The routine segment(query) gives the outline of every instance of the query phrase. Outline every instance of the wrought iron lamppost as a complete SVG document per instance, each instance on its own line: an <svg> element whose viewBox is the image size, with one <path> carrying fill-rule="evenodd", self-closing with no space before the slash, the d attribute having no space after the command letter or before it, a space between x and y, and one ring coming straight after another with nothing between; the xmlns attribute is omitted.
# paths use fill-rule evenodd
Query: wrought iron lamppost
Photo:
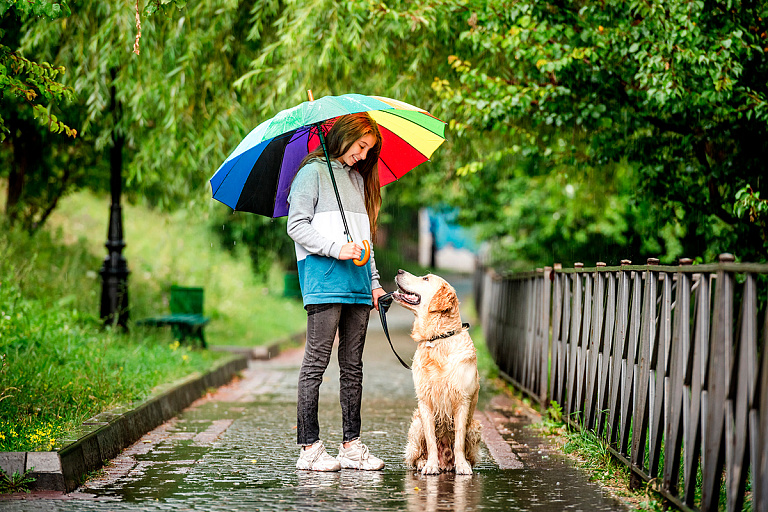
<svg viewBox="0 0 768 512"><path fill-rule="evenodd" d="M125 137L116 133L110 153L110 179L111 201L110 216L107 241L105 245L108 253L104 260L100 273L102 278L102 287L100 316L106 325L112 325L116 323L126 329L129 317L127 277L130 272L122 252L126 244L123 237L122 210L120 202L122 187L122 177L123 149L125 142ZM111 90L111 110L115 113L122 109L115 99L115 86Z"/></svg>

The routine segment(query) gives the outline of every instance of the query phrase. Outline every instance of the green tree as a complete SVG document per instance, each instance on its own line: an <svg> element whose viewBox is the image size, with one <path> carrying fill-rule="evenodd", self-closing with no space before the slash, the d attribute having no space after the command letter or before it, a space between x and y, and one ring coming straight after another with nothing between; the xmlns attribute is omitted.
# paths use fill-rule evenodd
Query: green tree
<svg viewBox="0 0 768 512"><path fill-rule="evenodd" d="M9 147L8 184L6 211L11 223L15 222L22 208L24 183L30 180L35 191L26 207L30 221L27 228L33 230L37 220L46 218L55 206L59 191L69 178L69 174L52 171L49 165L50 152L43 149L47 141L59 133L74 138L78 131L60 120L54 112L60 112L60 104L66 104L73 97L73 90L60 82L66 68L26 57L18 48L24 33L22 25L26 23L37 23L39 18L47 20L55 20L68 16L70 11L66 1L54 3L38 0L24 2L0 1L0 142Z"/></svg>
<svg viewBox="0 0 768 512"><path fill-rule="evenodd" d="M146 197L152 204L167 208L179 206L204 193L208 177L236 143L237 136L253 124L251 105L258 104L258 91L237 92L231 83L247 69L246 55L261 44L260 38L249 38L249 19L268 26L274 5L265 2L221 0L195 4L186 9L183 1L169 2L154 0L147 5L141 17L143 35L139 41L135 3L124 0L116 3L82 2L68 18L47 22L29 19L19 29L20 52L68 69L61 82L74 93L73 101L65 109L67 122L78 127L80 137L74 141L51 137L26 125L18 128L19 138L2 154L8 164L9 194L15 189L17 209L25 227L38 226L46 219L33 208L46 186L55 191L55 200L69 189L83 186L106 189L110 167L119 166L124 172L128 198ZM13 160L25 144L34 147L40 157L19 180L13 175L19 167ZM55 207L55 201L49 201L46 211ZM133 52L138 40L141 53Z"/></svg>
<svg viewBox="0 0 768 512"><path fill-rule="evenodd" d="M454 71L435 80L433 86L461 136L476 140L491 132L509 142L505 152L529 162L534 154L551 169L602 172L623 161L633 170L625 183L638 188L629 195L624 221L641 220L641 225L628 227L646 238L662 241L658 252L646 256L704 255L708 260L727 249L743 259L765 259L768 253L759 221L733 214L738 194L749 184L755 191L764 187L768 139L766 14L767 2L651 1L520 2L513 4L493 0L440 2L424 15L437 27L446 19L463 28L450 55L445 56ZM499 194L483 195L482 208L496 210L495 222L502 225L510 198ZM466 172L493 179L484 154ZM621 223L597 232L608 237ZM507 233L521 235L513 225Z"/></svg>

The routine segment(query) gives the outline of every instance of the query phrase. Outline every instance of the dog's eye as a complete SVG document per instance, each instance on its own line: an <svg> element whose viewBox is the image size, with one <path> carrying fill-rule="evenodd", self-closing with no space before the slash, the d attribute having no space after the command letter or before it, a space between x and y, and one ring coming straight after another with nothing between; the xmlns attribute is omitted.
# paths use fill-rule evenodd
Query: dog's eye
<svg viewBox="0 0 768 512"><path fill-rule="evenodd" d="M428 281L429 281L429 277L423 277L423 280Z"/></svg>

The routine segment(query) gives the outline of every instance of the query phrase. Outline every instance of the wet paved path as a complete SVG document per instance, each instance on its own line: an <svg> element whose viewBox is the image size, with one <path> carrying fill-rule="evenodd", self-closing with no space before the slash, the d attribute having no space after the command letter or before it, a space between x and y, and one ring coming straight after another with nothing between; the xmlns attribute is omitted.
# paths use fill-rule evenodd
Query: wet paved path
<svg viewBox="0 0 768 512"><path fill-rule="evenodd" d="M622 510L623 506L589 482L571 463L522 426L529 421L524 410L508 398L484 391L477 416L483 424L482 460L471 477L448 474L424 477L406 469L401 460L415 397L410 373L399 365L384 337L377 316L372 316L364 358L363 441L387 464L383 472L342 471L334 474L296 471L296 398L298 373L303 353L301 349L288 350L270 361L252 362L242 379L198 401L180 415L149 433L111 462L107 469L72 494L39 493L22 500L0 500L0 511L175 511L196 510L219 511L291 510L340 511L344 510L485 511L544 510ZM320 415L321 433L330 454L335 454L341 438L341 413L338 401L338 365L332 360L321 389ZM387 316L396 349L408 361L415 349L408 335L413 315L394 305Z"/></svg>

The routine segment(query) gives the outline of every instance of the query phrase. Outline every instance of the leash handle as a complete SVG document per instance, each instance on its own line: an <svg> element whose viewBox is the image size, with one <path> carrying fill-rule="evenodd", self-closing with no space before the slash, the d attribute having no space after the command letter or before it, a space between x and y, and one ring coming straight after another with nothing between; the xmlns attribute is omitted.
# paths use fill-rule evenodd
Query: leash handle
<svg viewBox="0 0 768 512"><path fill-rule="evenodd" d="M378 302L379 307L378 309L380 318L385 335L393 352L403 367L411 371L411 368L397 353L391 341L387 326L386 313L391 305L393 298L392 296L394 292L391 292L379 297Z"/></svg>

